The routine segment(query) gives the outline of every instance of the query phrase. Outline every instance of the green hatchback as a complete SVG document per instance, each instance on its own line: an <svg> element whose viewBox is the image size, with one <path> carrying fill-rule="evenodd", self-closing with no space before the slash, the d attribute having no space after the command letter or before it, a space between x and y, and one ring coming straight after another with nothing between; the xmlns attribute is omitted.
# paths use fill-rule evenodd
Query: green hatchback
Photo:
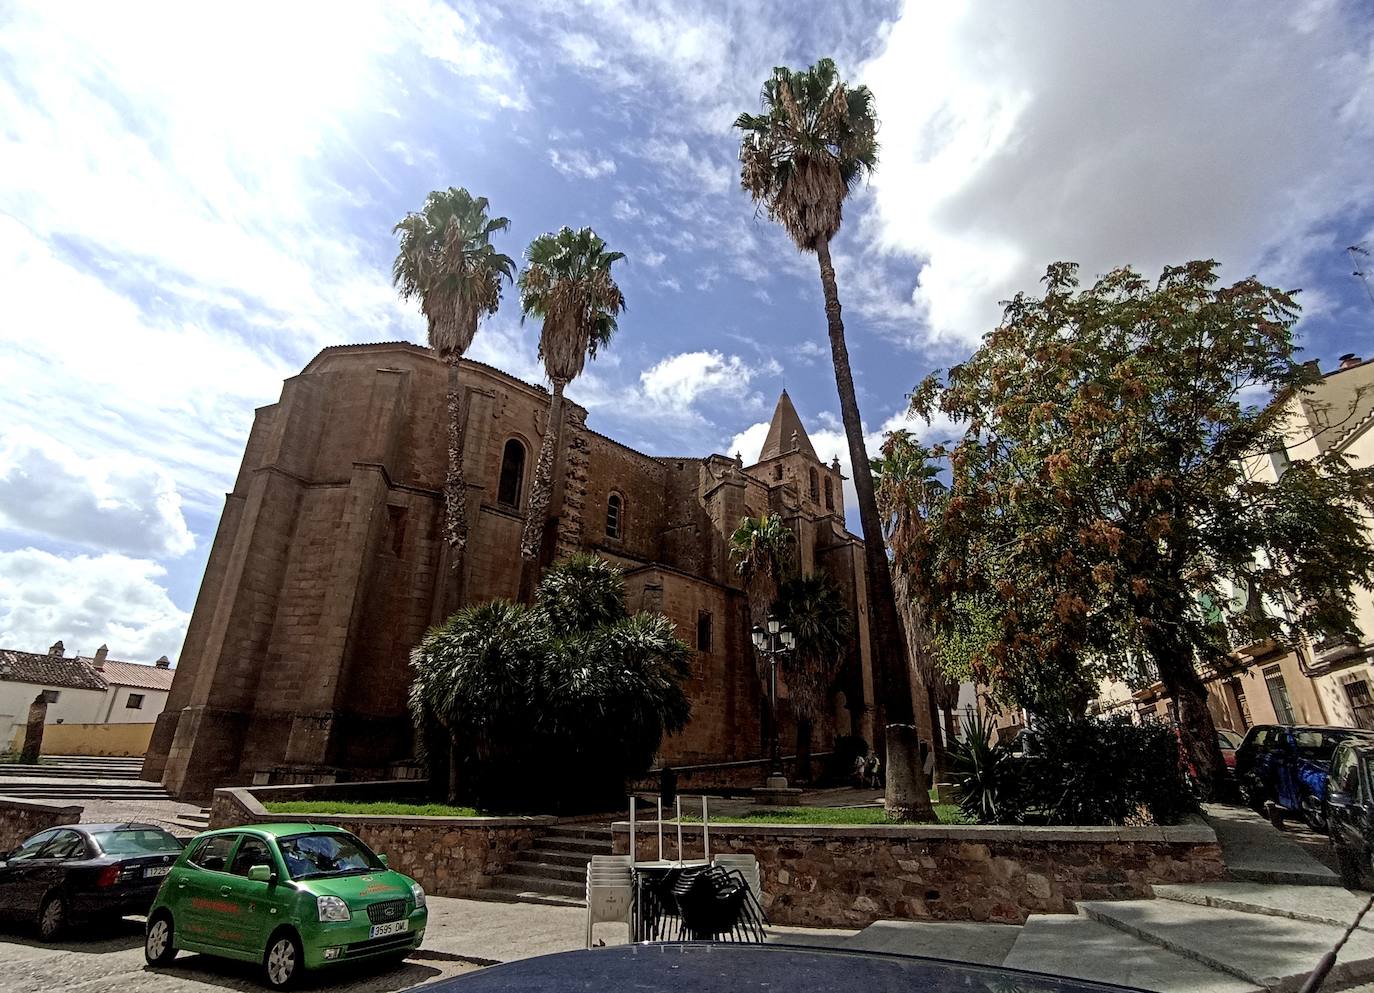
<svg viewBox="0 0 1374 993"><path fill-rule="evenodd" d="M191 840L167 875L147 916L145 956L150 965L165 965L182 949L262 964L266 985L280 990L295 985L304 969L389 956L398 961L421 944L428 918L424 890L410 878L387 868L385 860L348 831L324 824L263 824L206 832Z"/></svg>

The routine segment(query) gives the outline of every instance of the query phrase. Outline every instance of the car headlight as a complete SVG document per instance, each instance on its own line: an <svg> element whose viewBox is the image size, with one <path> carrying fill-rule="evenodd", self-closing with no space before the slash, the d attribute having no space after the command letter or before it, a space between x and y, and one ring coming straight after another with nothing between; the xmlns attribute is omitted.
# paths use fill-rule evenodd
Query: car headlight
<svg viewBox="0 0 1374 993"><path fill-rule="evenodd" d="M412 882L411 887L415 905L418 910L427 906L425 893L422 887L417 883Z"/></svg>
<svg viewBox="0 0 1374 993"><path fill-rule="evenodd" d="M351 920L351 913L345 901L335 896L318 896L317 901L318 921L323 922L346 922Z"/></svg>

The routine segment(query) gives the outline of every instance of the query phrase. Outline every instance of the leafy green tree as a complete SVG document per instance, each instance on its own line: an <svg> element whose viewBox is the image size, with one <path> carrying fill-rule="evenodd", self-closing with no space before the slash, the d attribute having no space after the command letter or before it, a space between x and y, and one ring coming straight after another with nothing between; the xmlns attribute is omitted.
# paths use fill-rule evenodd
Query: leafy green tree
<svg viewBox="0 0 1374 993"><path fill-rule="evenodd" d="M1292 330L1298 311L1294 296L1251 279L1219 286L1214 261L1168 267L1154 284L1124 267L1081 289L1075 265L1060 262L1048 268L1042 298L1018 294L969 362L926 380L913 395L914 410L929 415L935 407L969 425L949 454L951 482L921 567L927 613L936 629L977 636L979 611L995 611L981 644L971 646L974 677L1049 718L1081 713L1102 675L1159 677L1178 706L1180 732L1205 789L1222 769L1200 668L1223 666L1232 643L1354 633L1353 589L1374 584L1374 565L1365 515L1374 511L1369 471L1355 469L1331 446L1310 459L1295 459L1275 483L1254 473L1254 459L1285 451L1287 430L1280 404L1257 405L1255 395L1290 399L1313 383L1316 373L1296 360ZM1231 587L1245 589L1275 609L1229 612L1220 626L1210 605L1229 603Z"/></svg>
<svg viewBox="0 0 1374 993"><path fill-rule="evenodd" d="M473 341L481 316L495 314L499 307L503 281L509 283L515 275L515 262L492 247L491 236L510 227L507 217L489 218L487 198L473 196L464 188L430 192L421 211L408 213L392 230L399 236L399 250L392 269L394 283L404 300L418 299L427 323L429 344L447 367L448 463L444 489L445 501L444 529L449 551L449 565L454 575L459 577L467 536L466 491L463 469L463 399L459 381L460 360Z"/></svg>
<svg viewBox="0 0 1374 993"><path fill-rule="evenodd" d="M893 818L934 820L934 814L918 758L909 669L898 618L848 352L830 246L841 225L843 204L856 185L876 167L878 122L868 87L845 85L832 59L825 58L804 71L779 66L763 84L760 114L741 114L734 124L741 132L741 185L771 218L781 224L800 251L817 254L833 363L865 543L867 583L871 607L873 640L887 727L887 811Z"/></svg>
<svg viewBox="0 0 1374 993"><path fill-rule="evenodd" d="M566 385L582 373L587 358L593 358L608 345L617 329L617 319L626 301L611 272L612 265L625 257L623 253L608 251L606 244L590 227L573 230L565 226L556 233L546 233L534 239L526 251L527 264L519 277L523 317L538 317L542 322L538 355L552 385L549 412L521 538L521 600L528 600L538 575L538 561L553 484L553 469L561 440L563 395Z"/></svg>
<svg viewBox="0 0 1374 993"><path fill-rule="evenodd" d="M795 536L779 515L766 513L758 518L744 517L729 538L731 560L744 585L753 625L763 625L778 594L779 587L785 577L795 570Z"/></svg>
<svg viewBox="0 0 1374 993"><path fill-rule="evenodd" d="M435 743L449 747L449 801L472 800L488 809L599 809L622 798L626 780L647 772L664 736L685 728L691 709L681 686L688 673L689 649L675 635L671 622L662 615L627 612L622 578L613 565L591 555L578 555L555 564L545 575L532 608L503 601L462 609L429 633L412 654L411 708L419 739L430 744L427 765L436 768Z"/></svg>
<svg viewBox="0 0 1374 993"><path fill-rule="evenodd" d="M853 626L849 610L839 589L828 575L819 572L806 576L793 576L784 580L779 588L774 611L781 624L794 633L794 649L781 657L781 666L797 725L797 777L803 782L810 782L812 741L815 722L825 716L830 693L847 657L852 640Z"/></svg>

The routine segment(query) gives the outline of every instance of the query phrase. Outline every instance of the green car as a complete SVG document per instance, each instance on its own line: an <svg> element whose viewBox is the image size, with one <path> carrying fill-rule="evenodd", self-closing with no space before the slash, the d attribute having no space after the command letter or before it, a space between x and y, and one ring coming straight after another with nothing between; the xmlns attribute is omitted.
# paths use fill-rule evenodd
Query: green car
<svg viewBox="0 0 1374 993"><path fill-rule="evenodd" d="M151 966L168 964L180 949L260 963L267 986L283 990L295 984L303 971L332 964L384 957L402 958L421 944L428 918L424 891L413 879L387 868L385 857L374 854L360 839L338 827L284 822L204 832L189 843L168 873L148 914L144 955Z"/></svg>

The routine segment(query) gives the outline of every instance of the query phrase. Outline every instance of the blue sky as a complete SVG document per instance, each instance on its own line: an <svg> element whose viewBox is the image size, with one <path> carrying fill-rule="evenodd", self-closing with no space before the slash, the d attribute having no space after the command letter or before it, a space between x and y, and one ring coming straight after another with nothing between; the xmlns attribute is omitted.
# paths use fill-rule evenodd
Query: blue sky
<svg viewBox="0 0 1374 993"><path fill-rule="evenodd" d="M515 257L542 230L590 224L630 260L618 273L630 305L613 346L570 390L597 429L653 454L757 453L777 391L786 384L823 457L843 453L814 259L800 256L738 189L732 119L755 104L769 67L834 56L848 77L872 86L883 123L881 168L848 207L835 260L870 441L904 422L904 395L926 372L961 359L997 320L999 299L1034 287L1047 262L1077 259L1089 276L1128 261L1149 272L1194 257L1217 257L1231 279L1249 274L1304 291L1303 345L1328 368L1342 352L1374 353L1374 311L1342 249L1374 237L1374 24L1356 0L1223 5L972 2L523 4L399 3L190 5L0 4L0 646L41 650L57 638L88 654L104 641L119 658L175 657L255 407L275 401L283 380L329 343L424 338L422 321L390 288L391 225L435 187L464 185L513 221L500 246ZM535 327L522 327L511 295L479 333L472 356L536 381Z"/></svg>

